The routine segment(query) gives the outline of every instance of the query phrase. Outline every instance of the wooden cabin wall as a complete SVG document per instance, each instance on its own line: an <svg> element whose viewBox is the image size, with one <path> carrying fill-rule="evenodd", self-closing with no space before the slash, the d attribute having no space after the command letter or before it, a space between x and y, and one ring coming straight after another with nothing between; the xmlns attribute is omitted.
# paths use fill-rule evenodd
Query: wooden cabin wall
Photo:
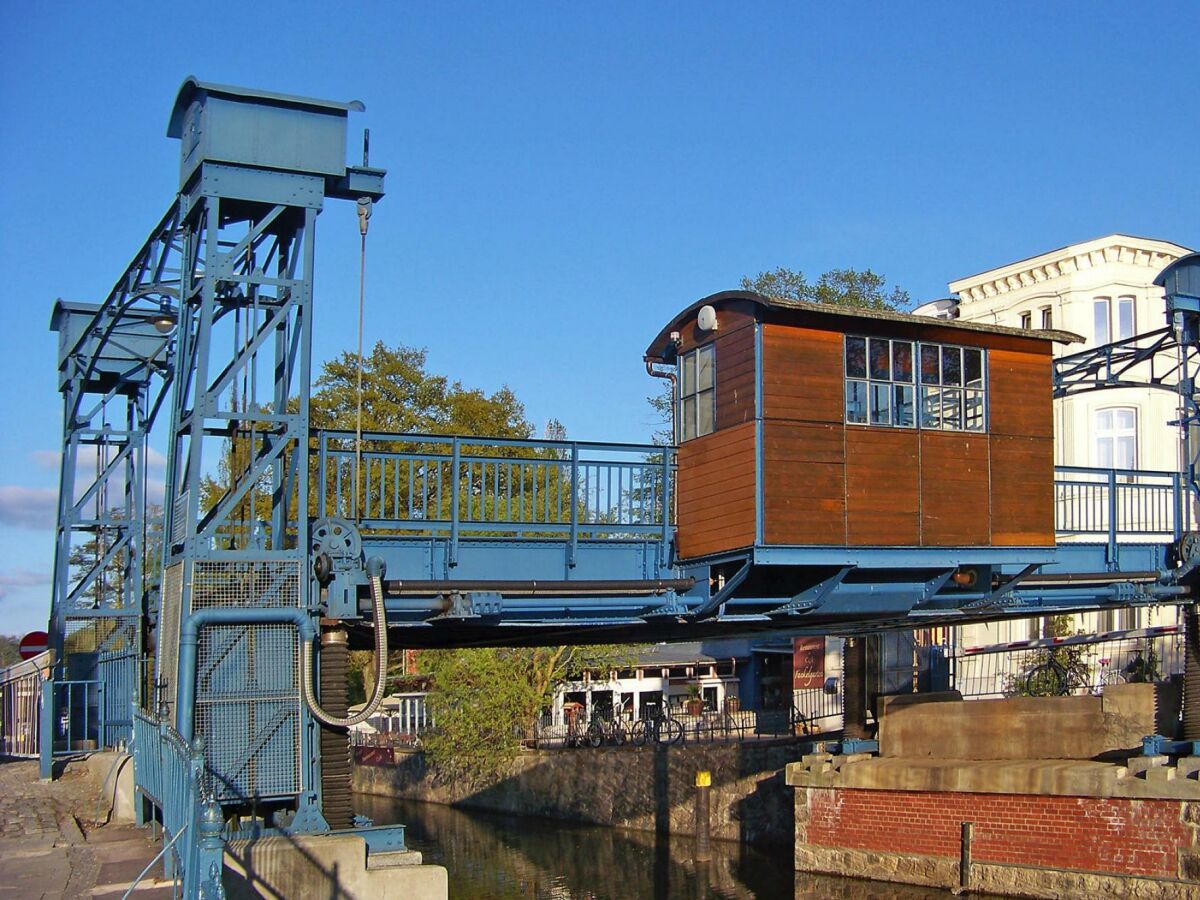
<svg viewBox="0 0 1200 900"><path fill-rule="evenodd" d="M988 433L930 431L844 424L843 332L767 321L763 323L764 540L766 544L891 546L1050 545L1054 543L1050 343L953 329L888 323L864 323L852 332L988 348Z"/></svg>
<svg viewBox="0 0 1200 900"><path fill-rule="evenodd" d="M701 332L692 320L681 331L680 354L712 341L715 345L716 431L681 444L678 451L677 496L677 547L680 558L692 558L752 546L755 536L756 453L755 446L755 318L751 304L731 304L718 310L718 329L714 332Z"/></svg>

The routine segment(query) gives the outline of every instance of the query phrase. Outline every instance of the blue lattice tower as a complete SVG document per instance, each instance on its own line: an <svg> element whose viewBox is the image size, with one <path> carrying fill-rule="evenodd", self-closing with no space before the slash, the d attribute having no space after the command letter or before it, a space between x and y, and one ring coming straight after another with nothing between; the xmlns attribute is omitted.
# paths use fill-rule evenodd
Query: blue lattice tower
<svg viewBox="0 0 1200 900"><path fill-rule="evenodd" d="M326 197L375 200L382 195L383 171L345 166L347 114L363 107L185 80L171 116L167 134L181 140L179 246L183 260L167 467L161 616L156 667L156 705L187 739L202 737L218 800L263 810L300 808L318 828L315 729L301 699L297 622L317 621L309 586L308 507L309 476L308 451L311 322L315 224Z"/></svg>
<svg viewBox="0 0 1200 900"><path fill-rule="evenodd" d="M59 387L64 399L64 422L50 632L56 663L53 702L58 708L50 718L57 732L50 741L67 749L81 741L111 747L130 739L132 702L140 698L143 626L148 594L144 566L155 542L156 516L147 516L145 486L148 431L170 379L170 297L170 273L160 268L155 284L144 278L135 289L118 291L103 304L56 302L50 324L59 337ZM152 241L138 259L158 259L165 244Z"/></svg>

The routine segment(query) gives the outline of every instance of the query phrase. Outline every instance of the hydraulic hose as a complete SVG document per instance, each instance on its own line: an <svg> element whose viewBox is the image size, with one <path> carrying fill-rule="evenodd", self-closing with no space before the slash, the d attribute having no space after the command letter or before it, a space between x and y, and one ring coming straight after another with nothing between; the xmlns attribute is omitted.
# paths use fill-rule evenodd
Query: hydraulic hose
<svg viewBox="0 0 1200 900"><path fill-rule="evenodd" d="M331 715L321 708L313 694L312 639L304 640L301 645L302 696L306 705L315 718L322 723L331 727L346 728L362 723L377 711L385 695L388 649L387 626L381 575L370 575L369 580L373 606L375 633L376 677L373 693L363 710L353 716L343 717Z"/></svg>

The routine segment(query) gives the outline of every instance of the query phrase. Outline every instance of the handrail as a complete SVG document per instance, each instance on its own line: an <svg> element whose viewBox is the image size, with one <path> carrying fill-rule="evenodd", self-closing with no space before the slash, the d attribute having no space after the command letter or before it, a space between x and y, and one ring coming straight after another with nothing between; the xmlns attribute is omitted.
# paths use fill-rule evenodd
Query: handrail
<svg viewBox="0 0 1200 900"><path fill-rule="evenodd" d="M220 878L223 862L222 815L211 795L202 744L199 740L190 744L171 725L134 706L132 719L134 724L133 754L136 792L160 810L164 835L170 836L164 847L131 885L131 891L157 861L170 850L174 851L166 859L167 873L182 883L184 897L224 897ZM140 801L137 805L140 823L142 809Z"/></svg>

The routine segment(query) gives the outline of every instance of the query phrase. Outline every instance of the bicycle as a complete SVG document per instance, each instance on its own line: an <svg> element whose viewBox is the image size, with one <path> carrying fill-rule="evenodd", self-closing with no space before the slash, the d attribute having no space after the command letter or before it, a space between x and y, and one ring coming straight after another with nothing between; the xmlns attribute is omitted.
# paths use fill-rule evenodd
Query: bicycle
<svg viewBox="0 0 1200 900"><path fill-rule="evenodd" d="M616 746L622 746L626 740L625 729L619 720L613 719L606 719L598 717L593 719L586 732L585 739L589 746L597 748L606 743Z"/></svg>
<svg viewBox="0 0 1200 900"><path fill-rule="evenodd" d="M642 746L651 741L660 744L675 744L683 740L684 730L682 723L669 715L658 714L643 718L634 724L631 736L632 743L636 746Z"/></svg>
<svg viewBox="0 0 1200 900"><path fill-rule="evenodd" d="M1069 669L1052 653L1047 658L1031 669L1024 679L1025 693L1030 696L1065 696L1070 694L1072 688Z"/></svg>

